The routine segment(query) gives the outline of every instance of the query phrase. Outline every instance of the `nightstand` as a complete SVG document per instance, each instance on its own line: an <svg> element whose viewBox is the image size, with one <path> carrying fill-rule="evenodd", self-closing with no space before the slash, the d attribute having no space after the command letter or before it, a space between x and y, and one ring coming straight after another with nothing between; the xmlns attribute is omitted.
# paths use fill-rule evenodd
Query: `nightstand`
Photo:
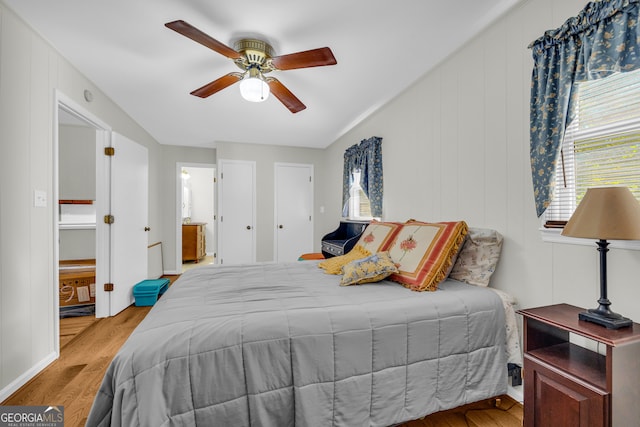
<svg viewBox="0 0 640 427"><path fill-rule="evenodd" d="M562 427L631 426L638 425L640 418L640 324L634 323L631 327L613 330L578 319L578 313L584 309L565 304L519 310L524 320L524 427L542 427L547 426ZM570 342L570 332L600 343L601 352L592 351Z"/></svg>

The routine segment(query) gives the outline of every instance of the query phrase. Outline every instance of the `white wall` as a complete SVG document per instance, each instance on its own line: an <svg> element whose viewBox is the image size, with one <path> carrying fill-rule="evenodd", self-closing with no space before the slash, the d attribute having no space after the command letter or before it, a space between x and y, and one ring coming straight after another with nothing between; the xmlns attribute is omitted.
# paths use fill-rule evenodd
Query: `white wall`
<svg viewBox="0 0 640 427"><path fill-rule="evenodd" d="M160 148L156 141L51 47L0 2L0 142L2 149L0 163L0 401L55 358L55 342L59 339L54 330L54 321L58 314L54 309L54 300L57 296L57 279L54 275L54 214L57 204L53 198L53 143L54 93L58 90L112 127L116 131L146 146L149 150L150 178L150 241L162 240L161 221ZM33 190L43 190L47 196L47 206L35 208L33 202ZM85 88L94 93L93 103L84 102L83 94Z"/></svg>
<svg viewBox="0 0 640 427"><path fill-rule="evenodd" d="M317 189L322 187L324 178L323 165L323 150L280 146L230 143L223 142L217 144L216 152L219 159L256 161L256 208L257 212L256 237L256 261L261 262L274 260L274 233L276 225L274 218L274 163L282 162L309 164L314 164L314 196L315 194L314 209L316 213L314 220L314 238L315 250L320 251L320 240L322 236L319 225L322 221L319 209L323 202L317 195ZM338 222L334 222L333 229L337 226Z"/></svg>
<svg viewBox="0 0 640 427"><path fill-rule="evenodd" d="M59 315L54 309L54 300L57 296L57 279L54 275L54 236L53 211L58 205L53 200L53 140L54 94L57 89L119 133L147 147L149 155L149 243L162 242L165 271L175 271L176 202L176 163L183 162L216 164L215 149L161 146L141 127L43 40L0 0L0 143L3 151L0 157L0 285L0 401L44 367L55 358L55 342L60 338L54 334L54 318ZM33 190L45 190L48 202L46 208L33 208ZM90 104L84 100L84 89L90 90L95 97ZM18 174L24 178L16 181Z"/></svg>
<svg viewBox="0 0 640 427"><path fill-rule="evenodd" d="M70 200L96 200L96 180L95 176L96 160L96 133L95 129L87 126L59 125L59 198Z"/></svg>
<svg viewBox="0 0 640 427"><path fill-rule="evenodd" d="M492 284L515 295L523 307L564 302L583 307L595 307L599 294L598 258L595 247L543 242L539 230L541 222L535 215L529 161L529 101L530 79L533 62L528 44L549 29L558 27L568 18L577 14L586 4L586 0L529 0L508 14L421 79L408 90L334 143L326 152L325 185L321 190L327 210L322 227L329 231L340 217L342 156L347 147L371 136L383 136L384 198L384 219L402 221L413 218L429 221L465 219L470 226L495 228L506 237L502 257ZM640 272L640 251L613 249L608 253L609 293L613 310L640 321L640 288L635 279Z"/></svg>
<svg viewBox="0 0 640 427"><path fill-rule="evenodd" d="M59 170L58 175L59 199L65 200L96 200L96 181L95 177L96 161L96 129L87 126L59 125ZM96 259L96 233L94 229L60 229L59 234L59 260Z"/></svg>

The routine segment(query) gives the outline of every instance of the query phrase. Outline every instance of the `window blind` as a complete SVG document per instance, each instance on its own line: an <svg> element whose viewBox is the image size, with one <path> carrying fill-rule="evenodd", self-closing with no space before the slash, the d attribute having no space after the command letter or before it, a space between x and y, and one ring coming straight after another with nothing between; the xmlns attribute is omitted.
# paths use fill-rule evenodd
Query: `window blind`
<svg viewBox="0 0 640 427"><path fill-rule="evenodd" d="M547 226L562 226L570 217L589 187L617 186L628 186L635 196L640 200L640 71L617 73L606 78L580 83L578 87L578 98L575 117L567 128L556 170L556 196L546 212Z"/></svg>

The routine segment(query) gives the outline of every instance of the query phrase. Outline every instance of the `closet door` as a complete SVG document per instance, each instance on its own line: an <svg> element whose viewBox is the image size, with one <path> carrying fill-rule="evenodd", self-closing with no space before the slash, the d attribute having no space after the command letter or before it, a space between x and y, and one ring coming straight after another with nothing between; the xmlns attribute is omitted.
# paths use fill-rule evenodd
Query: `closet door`
<svg viewBox="0 0 640 427"><path fill-rule="evenodd" d="M282 262L296 261L302 254L312 252L313 248L313 165L303 164L275 163L275 239L275 262Z"/></svg>
<svg viewBox="0 0 640 427"><path fill-rule="evenodd" d="M251 161L221 160L218 168L220 175L219 184L219 193L218 248L220 264L235 264L252 263L256 261L256 234L255 230L256 218L255 206L256 202L255 183L255 175L256 163Z"/></svg>

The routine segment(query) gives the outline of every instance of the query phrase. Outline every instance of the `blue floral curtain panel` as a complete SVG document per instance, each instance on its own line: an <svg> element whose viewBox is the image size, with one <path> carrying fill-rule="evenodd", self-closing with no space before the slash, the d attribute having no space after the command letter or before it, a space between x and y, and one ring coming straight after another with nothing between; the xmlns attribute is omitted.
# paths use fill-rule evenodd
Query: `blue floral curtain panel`
<svg viewBox="0 0 640 427"><path fill-rule="evenodd" d="M354 172L359 170L361 179L360 185L370 201L371 213L373 217L382 217L383 183L382 150L382 138L374 136L350 147L344 152L343 187L343 217L348 216L349 189L351 184L351 180Z"/></svg>
<svg viewBox="0 0 640 427"><path fill-rule="evenodd" d="M573 117L574 104L577 93L576 86L578 82L602 78L616 72L625 72L640 68L640 27L638 21L639 0L602 0L591 2L575 17L569 19L560 28L548 31L541 37L530 44L534 60L531 91L530 122L530 151L534 193L537 215L542 215L553 199L555 168L565 130Z"/></svg>

